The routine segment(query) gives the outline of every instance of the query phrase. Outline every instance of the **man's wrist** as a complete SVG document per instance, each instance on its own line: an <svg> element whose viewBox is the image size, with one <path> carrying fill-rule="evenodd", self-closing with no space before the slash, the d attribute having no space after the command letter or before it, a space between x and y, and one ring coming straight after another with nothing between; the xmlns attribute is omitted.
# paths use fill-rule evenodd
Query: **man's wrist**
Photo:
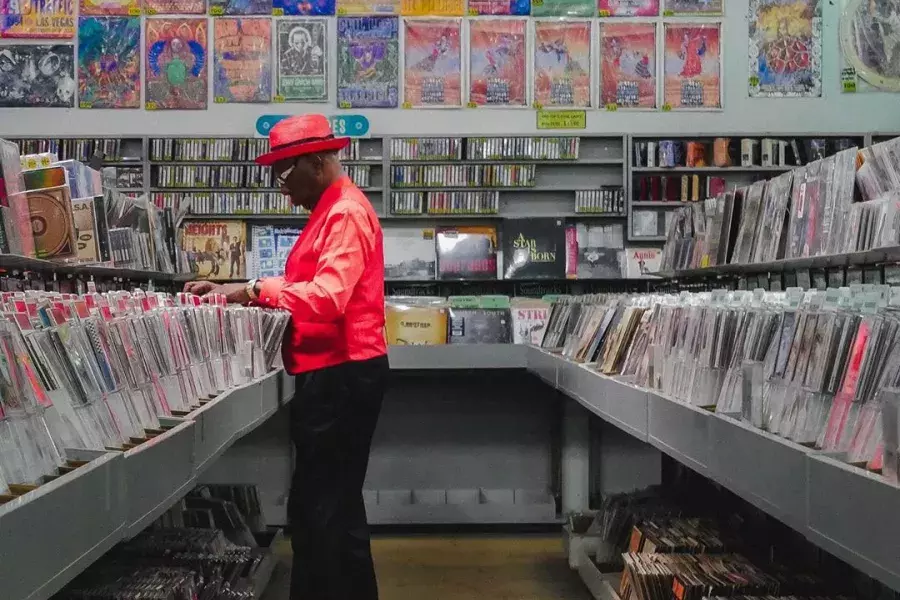
<svg viewBox="0 0 900 600"><path fill-rule="evenodd" d="M259 281L258 279L253 279L248 282L245 289L250 301L255 301L258 299Z"/></svg>

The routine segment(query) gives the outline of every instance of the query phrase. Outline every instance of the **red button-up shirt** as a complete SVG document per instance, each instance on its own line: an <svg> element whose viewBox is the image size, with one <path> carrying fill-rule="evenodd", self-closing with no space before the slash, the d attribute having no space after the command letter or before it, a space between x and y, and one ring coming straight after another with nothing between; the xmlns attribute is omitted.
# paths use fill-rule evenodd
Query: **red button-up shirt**
<svg viewBox="0 0 900 600"><path fill-rule="evenodd" d="M293 317L282 347L285 368L289 373L296 374L352 361L366 360L386 354L384 331L384 278L383 235L377 215L365 195L345 175L325 190L312 212L305 228L287 258L284 277L266 278L261 281L258 304L289 311Z"/></svg>

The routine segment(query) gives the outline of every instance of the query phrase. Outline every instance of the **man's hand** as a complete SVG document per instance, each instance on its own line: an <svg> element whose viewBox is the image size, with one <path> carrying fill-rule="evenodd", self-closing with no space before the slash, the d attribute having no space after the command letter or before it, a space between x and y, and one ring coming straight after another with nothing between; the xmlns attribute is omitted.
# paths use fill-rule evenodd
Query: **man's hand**
<svg viewBox="0 0 900 600"><path fill-rule="evenodd" d="M242 283L237 283L219 284L209 281L196 281L185 284L184 292L202 296L213 294L221 294L225 296L228 303L244 304L248 304L250 300L249 296L246 291L246 284Z"/></svg>
<svg viewBox="0 0 900 600"><path fill-rule="evenodd" d="M220 285L210 281L190 281L185 284L183 292L203 296Z"/></svg>

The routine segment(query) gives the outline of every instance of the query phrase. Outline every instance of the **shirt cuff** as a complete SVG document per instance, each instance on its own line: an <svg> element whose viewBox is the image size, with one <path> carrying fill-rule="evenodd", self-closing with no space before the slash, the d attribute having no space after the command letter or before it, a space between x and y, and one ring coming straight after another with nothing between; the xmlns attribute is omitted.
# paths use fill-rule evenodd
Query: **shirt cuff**
<svg viewBox="0 0 900 600"><path fill-rule="evenodd" d="M280 277L273 277L261 279L259 285L259 303L267 307L276 308L278 305L278 297L284 285L284 280Z"/></svg>

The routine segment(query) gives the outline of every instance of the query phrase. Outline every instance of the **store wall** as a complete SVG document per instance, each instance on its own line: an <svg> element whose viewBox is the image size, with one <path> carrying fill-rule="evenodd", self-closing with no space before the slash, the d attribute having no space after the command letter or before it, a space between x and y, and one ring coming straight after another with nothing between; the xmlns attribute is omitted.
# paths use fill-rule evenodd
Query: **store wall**
<svg viewBox="0 0 900 600"><path fill-rule="evenodd" d="M823 44L823 97L808 99L750 99L747 93L748 69L748 0L726 0L723 30L723 110L715 112L608 112L600 110L588 110L587 129L588 133L738 133L879 132L900 132L900 94L844 94L840 92L840 57L838 39L840 2L823 0L824 21ZM168 135L172 136L217 135L254 136L256 119L262 114L292 114L313 111L340 113L333 102L326 105L279 104L265 105L215 105L210 101L209 110L151 112L139 110L0 109L0 135L14 136L75 135ZM408 134L496 134L529 133L535 131L535 111L530 109L482 109L455 110L379 110L351 111L367 115L371 123L373 135ZM331 18L330 50L333 57L336 44L335 19ZM330 88L334 94L334 63L332 59Z"/></svg>

